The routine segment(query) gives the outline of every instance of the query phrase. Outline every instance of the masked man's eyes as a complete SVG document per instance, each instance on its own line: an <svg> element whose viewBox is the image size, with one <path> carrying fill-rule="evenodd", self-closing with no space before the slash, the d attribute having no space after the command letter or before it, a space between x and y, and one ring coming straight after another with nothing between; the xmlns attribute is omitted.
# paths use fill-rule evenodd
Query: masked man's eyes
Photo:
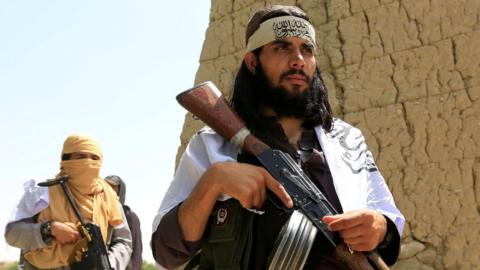
<svg viewBox="0 0 480 270"><path fill-rule="evenodd" d="M73 153L71 156L71 158L72 160L85 159L100 160L100 157L94 154L86 153Z"/></svg>

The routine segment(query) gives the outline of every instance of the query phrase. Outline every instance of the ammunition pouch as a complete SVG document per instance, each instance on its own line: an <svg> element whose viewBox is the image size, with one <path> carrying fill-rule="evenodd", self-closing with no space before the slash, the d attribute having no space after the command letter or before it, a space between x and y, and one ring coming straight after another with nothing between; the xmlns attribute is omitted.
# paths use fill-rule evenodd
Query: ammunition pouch
<svg viewBox="0 0 480 270"><path fill-rule="evenodd" d="M253 233L252 228L253 224L254 214L244 209L238 201L234 199L230 199L225 201L217 202L209 218L206 234L207 240L199 254L196 255L196 258L192 259L185 269L193 269L198 263L199 269L213 269L217 270L228 269L235 269L239 270L248 269L248 265L253 241Z"/></svg>

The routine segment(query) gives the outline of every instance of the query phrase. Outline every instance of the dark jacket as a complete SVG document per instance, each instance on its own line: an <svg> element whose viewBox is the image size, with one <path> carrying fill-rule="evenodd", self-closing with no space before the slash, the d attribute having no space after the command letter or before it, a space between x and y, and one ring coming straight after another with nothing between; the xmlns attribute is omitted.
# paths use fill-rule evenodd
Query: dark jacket
<svg viewBox="0 0 480 270"><path fill-rule="evenodd" d="M130 264L128 268L134 270L142 270L142 239L140 223L138 216L131 210L129 206L125 205L126 189L126 185L124 181L119 177L115 175L111 175L113 176L108 176L104 179L111 184L119 186L119 190L118 195L124 211L132 236L132 245L133 249Z"/></svg>

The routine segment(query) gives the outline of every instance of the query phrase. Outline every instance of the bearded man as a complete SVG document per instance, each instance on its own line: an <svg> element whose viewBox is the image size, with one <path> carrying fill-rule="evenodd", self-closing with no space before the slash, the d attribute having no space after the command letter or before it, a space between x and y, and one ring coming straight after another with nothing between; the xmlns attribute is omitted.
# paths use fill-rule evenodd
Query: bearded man
<svg viewBox="0 0 480 270"><path fill-rule="evenodd" d="M13 212L5 230L5 238L8 244L21 249L24 269L70 269L71 265L76 264L77 268L86 269L92 262L81 262L81 252L87 247L85 240L77 229L80 223L66 195L60 185L55 185L47 187L39 187L33 179L24 184L25 192L21 200ZM102 235L101 243L108 245L108 260L113 269L125 269L129 262L132 250L131 235L122 207L116 194L110 186L99 177L100 170L103 160L103 156L98 143L92 138L85 135L75 134L68 137L64 142L61 158L60 171L56 177L69 176L66 184L72 195L84 220L98 226Z"/></svg>
<svg viewBox="0 0 480 270"><path fill-rule="evenodd" d="M248 23L246 31L247 50L240 68L237 74L231 99L232 106L245 122L250 131L273 149L279 149L291 156L324 194L339 214L322 218L329 229L338 232L353 252L360 252L377 250L387 264L392 265L398 258L401 234L404 224L404 217L396 207L391 194L376 166L360 131L339 119L333 118L325 87L316 64L315 51L315 31L308 16L299 8L290 6L270 6L257 11ZM199 263L201 269L265 269L269 267L276 240L282 227L289 219L293 205L292 200L283 187L262 167L255 157L244 153L208 127L193 137L187 147L153 224L152 248L155 259L163 267L174 268L194 257L189 266ZM303 269L349 269L333 255L333 247L320 232L316 236ZM242 206L237 209L232 201ZM246 210L264 214L259 215L253 214Z"/></svg>

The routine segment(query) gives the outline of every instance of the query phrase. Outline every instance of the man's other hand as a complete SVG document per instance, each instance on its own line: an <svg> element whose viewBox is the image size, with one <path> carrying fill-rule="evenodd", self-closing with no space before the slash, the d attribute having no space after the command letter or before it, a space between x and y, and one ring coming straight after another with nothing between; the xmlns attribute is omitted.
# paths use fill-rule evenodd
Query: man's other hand
<svg viewBox="0 0 480 270"><path fill-rule="evenodd" d="M331 231L338 231L346 244L356 251L370 251L376 248L379 243L384 239L387 228L387 222L384 216L379 212L369 209L363 209L361 210L353 211L333 216L326 216L321 220L326 223Z"/></svg>

